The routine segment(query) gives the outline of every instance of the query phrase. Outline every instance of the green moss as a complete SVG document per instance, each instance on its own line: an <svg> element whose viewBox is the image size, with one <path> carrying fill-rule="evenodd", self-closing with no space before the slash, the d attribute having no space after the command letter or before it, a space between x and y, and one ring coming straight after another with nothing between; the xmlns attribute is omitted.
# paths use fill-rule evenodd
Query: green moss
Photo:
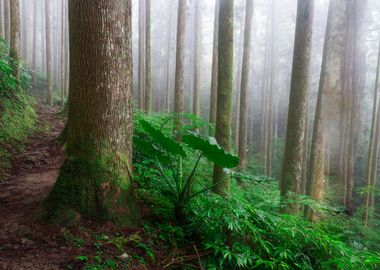
<svg viewBox="0 0 380 270"><path fill-rule="evenodd" d="M70 223L78 221L82 216L96 220L108 220L120 225L131 225L136 223L139 219L139 212L133 195L131 182L129 178L125 175L116 171L109 161L112 158L107 159L91 156L93 157L72 157L67 159L61 169L60 175L52 191L44 203L45 216L54 223Z"/></svg>

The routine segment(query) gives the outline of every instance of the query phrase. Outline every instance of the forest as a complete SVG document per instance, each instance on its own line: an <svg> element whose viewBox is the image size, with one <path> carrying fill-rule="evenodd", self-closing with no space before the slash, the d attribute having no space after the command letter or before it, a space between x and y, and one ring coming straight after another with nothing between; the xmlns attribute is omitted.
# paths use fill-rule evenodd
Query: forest
<svg viewBox="0 0 380 270"><path fill-rule="evenodd" d="M0 270L105 270L182 269L363 270L380 269L380 185L379 181L380 113L380 0L0 0Z"/></svg>

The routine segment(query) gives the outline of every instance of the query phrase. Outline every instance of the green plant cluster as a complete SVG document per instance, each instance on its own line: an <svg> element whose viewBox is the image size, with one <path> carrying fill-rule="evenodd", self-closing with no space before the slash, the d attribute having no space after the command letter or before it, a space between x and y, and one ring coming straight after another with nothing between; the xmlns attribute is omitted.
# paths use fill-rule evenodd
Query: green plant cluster
<svg viewBox="0 0 380 270"><path fill-rule="evenodd" d="M180 150L175 156L172 148L170 151L172 125L169 117L161 114L146 116L139 113L135 116L135 130L134 153L135 179L138 185L138 193L141 200L151 208L154 215L153 223L160 233L158 238L165 241L168 247L188 248L188 243L194 243L198 248L201 255L200 260L204 269L364 269L380 269L379 239L376 234L364 229L359 223L344 216L340 215L322 205L314 204L315 208L321 208L324 218L317 222L311 223L301 217L279 214L280 199L277 181L263 176L259 174L244 178L244 182L237 184L233 179L231 187L231 194L228 200L212 193L210 190L213 161L220 161L211 159L202 159L195 168L191 183L190 199L181 208L182 218L180 223L173 212L178 202L173 186L179 179L174 177L180 160L182 174L187 175L194 170L194 163L200 153L207 152L208 144L196 149L186 144L186 138L182 143L178 143L186 153L186 158L181 157ZM183 134L193 134L194 138L206 138L183 130ZM308 198L303 198L304 203L312 204ZM175 160L177 165L172 168L169 164ZM250 164L252 168L260 167L254 164Z"/></svg>
<svg viewBox="0 0 380 270"><path fill-rule="evenodd" d="M5 176L10 164L9 163L12 149L20 149L27 136L33 131L37 117L34 108L35 101L28 93L30 86L30 77L25 66L19 63L21 70L21 75L19 79L14 77L12 68L10 64L12 61L8 54L9 49L6 43L2 40L0 40L0 179Z"/></svg>

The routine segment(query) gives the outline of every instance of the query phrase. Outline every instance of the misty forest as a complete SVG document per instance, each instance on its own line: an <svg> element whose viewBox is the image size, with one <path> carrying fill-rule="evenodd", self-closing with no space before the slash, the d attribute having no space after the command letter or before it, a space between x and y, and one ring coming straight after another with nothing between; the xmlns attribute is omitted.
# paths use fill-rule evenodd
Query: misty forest
<svg viewBox="0 0 380 270"><path fill-rule="evenodd" d="M105 269L197 269L350 270L380 269L380 185L379 181L380 117L380 0L0 0L0 270Z"/></svg>

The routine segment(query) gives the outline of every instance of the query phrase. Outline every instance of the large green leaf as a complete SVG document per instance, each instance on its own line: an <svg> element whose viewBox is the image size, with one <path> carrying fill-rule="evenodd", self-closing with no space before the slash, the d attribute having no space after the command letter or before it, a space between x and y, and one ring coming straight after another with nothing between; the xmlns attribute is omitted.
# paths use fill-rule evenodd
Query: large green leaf
<svg viewBox="0 0 380 270"><path fill-rule="evenodd" d="M237 166L239 162L239 157L227 153L219 146L214 138L210 137L206 139L198 134L189 131L189 134L182 136L182 140L185 144L194 149L201 151L202 153L208 160L213 162L220 167L225 168L233 168Z"/></svg>
<svg viewBox="0 0 380 270"><path fill-rule="evenodd" d="M168 137L160 130L154 127L148 122L144 120L139 120L140 123L145 132L146 132L152 137L153 141L163 148L168 152L174 155L179 155L186 158L186 154L182 146L176 141Z"/></svg>
<svg viewBox="0 0 380 270"><path fill-rule="evenodd" d="M147 141L142 138L135 136L134 139L134 147L144 154L154 159L156 158L161 161L159 162L165 163L169 163L170 161L170 159L158 149L150 142Z"/></svg>

